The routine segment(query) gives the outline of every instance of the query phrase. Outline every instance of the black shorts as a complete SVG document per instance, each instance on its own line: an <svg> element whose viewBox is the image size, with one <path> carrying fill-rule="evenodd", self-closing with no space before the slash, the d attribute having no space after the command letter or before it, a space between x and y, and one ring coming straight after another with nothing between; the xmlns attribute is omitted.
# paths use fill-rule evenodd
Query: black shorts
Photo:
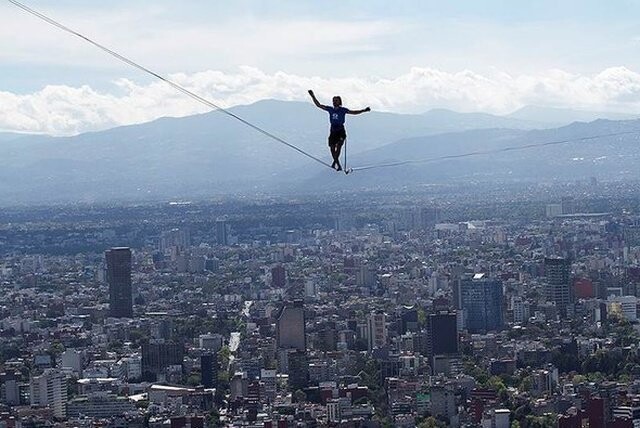
<svg viewBox="0 0 640 428"><path fill-rule="evenodd" d="M331 129L328 141L329 146L342 145L346 139L346 131L344 127L341 128Z"/></svg>

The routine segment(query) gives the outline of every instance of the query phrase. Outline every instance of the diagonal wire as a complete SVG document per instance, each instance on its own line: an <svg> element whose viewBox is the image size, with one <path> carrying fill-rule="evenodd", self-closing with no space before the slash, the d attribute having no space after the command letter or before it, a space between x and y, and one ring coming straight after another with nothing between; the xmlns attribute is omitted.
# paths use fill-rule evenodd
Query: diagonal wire
<svg viewBox="0 0 640 428"><path fill-rule="evenodd" d="M575 138L570 139L514 146L507 147L499 149L476 151L453 155L447 155L421 159L409 160L385 163L375 164L351 168L351 171L361 171L382 168L402 166L412 164L435 162L445 160L484 155L523 150L534 148L564 144L597 139L639 133L638 129L631 131L626 131Z"/></svg>
<svg viewBox="0 0 640 428"><path fill-rule="evenodd" d="M321 164L330 168L330 165L317 157L277 136L270 132L248 121L228 110L190 91L182 86L159 74L133 61L80 33L29 7L15 0L6 0L17 7L59 29L78 37L125 63L163 81L177 90L199 102L215 110L223 113L239 121L245 125L280 143Z"/></svg>

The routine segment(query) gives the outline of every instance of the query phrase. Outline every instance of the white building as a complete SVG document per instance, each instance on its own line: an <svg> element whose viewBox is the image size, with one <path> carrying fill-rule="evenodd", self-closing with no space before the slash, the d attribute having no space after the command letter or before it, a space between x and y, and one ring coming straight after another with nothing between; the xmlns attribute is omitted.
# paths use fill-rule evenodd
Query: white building
<svg viewBox="0 0 640 428"><path fill-rule="evenodd" d="M114 394L103 394L98 393L87 396L82 396L73 400L68 403L68 417L77 417L81 415L98 418L106 418L123 415L129 412L134 412L136 409L135 405L126 397L120 397Z"/></svg>
<svg viewBox="0 0 640 428"><path fill-rule="evenodd" d="M482 428L510 428L510 411L507 409L496 409L491 411L482 419Z"/></svg>
<svg viewBox="0 0 640 428"><path fill-rule="evenodd" d="M527 322L530 316L530 311L529 304L525 302L522 298L518 297L513 299L512 305L513 311L513 317L514 323L518 323L521 324Z"/></svg>
<svg viewBox="0 0 640 428"><path fill-rule="evenodd" d="M310 279L305 282L305 297L310 298L312 298L316 296L317 291L317 287L316 280L314 279Z"/></svg>
<svg viewBox="0 0 640 428"><path fill-rule="evenodd" d="M33 377L30 383L30 397L32 406L41 407L49 406L52 410L55 417L60 418L65 418L66 414L67 394L67 385L65 376L61 371L54 369L47 369L41 376Z"/></svg>
<svg viewBox="0 0 640 428"><path fill-rule="evenodd" d="M327 414L329 422L336 423L340 422L342 418L340 401L336 399L332 399L327 402Z"/></svg>

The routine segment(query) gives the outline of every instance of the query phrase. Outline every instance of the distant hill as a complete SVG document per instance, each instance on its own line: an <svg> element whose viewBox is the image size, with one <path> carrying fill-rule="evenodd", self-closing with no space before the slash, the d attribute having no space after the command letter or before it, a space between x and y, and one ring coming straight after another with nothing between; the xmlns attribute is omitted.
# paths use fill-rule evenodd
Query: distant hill
<svg viewBox="0 0 640 428"><path fill-rule="evenodd" d="M497 128L520 129L541 129L554 127L556 122L549 122L503 116L499 116L481 112L473 113L460 113L445 109L433 109L421 115L431 127L446 132L451 132L475 129Z"/></svg>
<svg viewBox="0 0 640 428"><path fill-rule="evenodd" d="M575 122L590 122L599 119L622 120L631 120L640 118L640 114L625 114L610 112L598 112L546 107L534 106L526 106L510 114L505 117L525 121L530 121L536 123L541 123L552 124L559 126Z"/></svg>
<svg viewBox="0 0 640 428"><path fill-rule="evenodd" d="M164 118L148 123L62 138L22 135L18 138L0 136L0 204L187 198L194 198L233 193L308 191L323 189L366 186L378 183L394 185L412 185L417 181L460 179L475 177L516 179L544 174L567 176L586 173L572 158L574 148L568 146L537 151L515 152L502 155L364 172L345 178L277 143L219 112L213 112L182 118ZM600 121L547 130L531 130L532 122L477 113L459 113L443 110L433 110L421 115L404 115L376 112L347 119L349 162L355 165L394 160L415 159L546 140L563 136L576 136L639 126L637 122ZM307 103L264 101L252 105L233 108L235 113L330 163L326 140L328 124L326 114ZM585 145L584 157L609 156L610 161L598 161L598 171L620 171L629 159L635 160L636 141L625 138L620 141ZM626 158L614 158L620 154Z"/></svg>
<svg viewBox="0 0 640 428"><path fill-rule="evenodd" d="M0 143L9 141L13 141L21 138L30 137L34 135L32 134L13 133L11 132L0 132Z"/></svg>
<svg viewBox="0 0 640 428"><path fill-rule="evenodd" d="M626 121L598 120L590 123L576 123L555 129L541 130L514 130L498 129L476 130L406 139L351 157L351 166L361 166L381 164L407 160L424 160L436 157L462 154L477 151L494 150L548 142L576 139L612 133L633 132L629 134L574 142L564 144L432 162L416 163L397 167L373 169L354 173L336 188L352 187L401 186L418 186L429 183L441 183L449 181L471 182L504 181L541 181L587 179L593 176L602 179L640 179L640 171L637 167L640 160L640 120ZM319 175L303 185L311 186L318 181Z"/></svg>

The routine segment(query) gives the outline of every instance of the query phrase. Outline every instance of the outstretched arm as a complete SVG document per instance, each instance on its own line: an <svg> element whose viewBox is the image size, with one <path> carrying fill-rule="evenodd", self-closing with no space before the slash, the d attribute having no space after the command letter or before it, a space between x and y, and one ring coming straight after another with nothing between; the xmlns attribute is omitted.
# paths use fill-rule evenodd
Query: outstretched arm
<svg viewBox="0 0 640 428"><path fill-rule="evenodd" d="M357 115L362 113L369 112L371 111L370 107L366 107L366 108L359 110L348 110L347 112L348 114Z"/></svg>
<svg viewBox="0 0 640 428"><path fill-rule="evenodd" d="M309 90L308 92L312 99L314 103L317 107L321 109L326 110L327 107L319 103L319 102L315 96L313 90Z"/></svg>

